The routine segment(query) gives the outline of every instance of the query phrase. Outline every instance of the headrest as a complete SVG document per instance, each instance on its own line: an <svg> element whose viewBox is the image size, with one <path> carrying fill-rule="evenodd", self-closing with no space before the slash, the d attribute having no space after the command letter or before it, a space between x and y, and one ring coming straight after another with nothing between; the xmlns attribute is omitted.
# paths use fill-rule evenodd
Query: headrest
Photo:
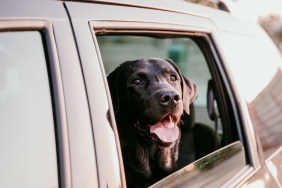
<svg viewBox="0 0 282 188"><path fill-rule="evenodd" d="M218 117L218 115L215 109L216 94L214 89L213 80L209 80L208 82L207 97L207 111L209 116L212 121L215 121Z"/></svg>

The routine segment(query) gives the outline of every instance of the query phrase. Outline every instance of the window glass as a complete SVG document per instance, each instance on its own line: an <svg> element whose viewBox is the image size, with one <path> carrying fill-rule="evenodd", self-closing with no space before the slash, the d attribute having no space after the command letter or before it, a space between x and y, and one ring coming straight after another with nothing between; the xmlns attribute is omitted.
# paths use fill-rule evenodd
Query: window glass
<svg viewBox="0 0 282 188"><path fill-rule="evenodd" d="M184 168L183 168L153 185L151 188L174 187L182 187L180 188L189 187L231 187L229 186L223 185L230 180L244 168L246 163L245 158L244 148L241 142L237 141L222 148L205 157L200 159L193 163L188 165Z"/></svg>
<svg viewBox="0 0 282 188"><path fill-rule="evenodd" d="M52 107L46 62L42 40L40 32L31 32L4 32L0 33L0 134L0 164L1 168L0 173L0 187L18 187L43 188L58 187L57 161Z"/></svg>
<svg viewBox="0 0 282 188"><path fill-rule="evenodd" d="M225 42L223 43L227 54L226 58L233 57L237 57L228 59L235 79L238 83L237 85L244 93L248 106L254 128L262 147L266 159L282 145L282 115L281 117L282 110L281 106L282 98L281 92L282 90L281 80L282 82L282 74L280 69L276 64L281 61L281 57L277 57L276 51L266 45L259 40L248 36L238 36L234 34L226 33L222 33L222 38ZM254 69L256 70L250 74L250 70ZM244 39L244 45L240 42Z"/></svg>
<svg viewBox="0 0 282 188"><path fill-rule="evenodd" d="M249 108L255 130L257 131L265 157L268 157L280 147L282 146L282 127L281 129L282 122L281 111L282 113L281 104L282 100L281 93L282 88L281 84L282 78L282 74L279 70L277 72L265 89L260 93L256 97L253 101L249 103Z"/></svg>

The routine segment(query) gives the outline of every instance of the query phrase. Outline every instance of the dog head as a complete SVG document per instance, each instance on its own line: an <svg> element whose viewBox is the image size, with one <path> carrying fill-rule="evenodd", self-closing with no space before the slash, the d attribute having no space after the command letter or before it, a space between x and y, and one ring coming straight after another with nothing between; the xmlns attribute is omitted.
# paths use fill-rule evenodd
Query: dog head
<svg viewBox="0 0 282 188"><path fill-rule="evenodd" d="M133 130L133 134L136 133L143 138L158 147L172 147L180 135L178 125L180 118L184 111L189 115L189 105L193 102L197 95L196 85L182 75L175 64L170 60L152 58L150 59L143 59L132 61L128 61L123 63L108 76L108 81L112 98L113 105L118 125L120 120L134 126L128 127L127 129Z"/></svg>

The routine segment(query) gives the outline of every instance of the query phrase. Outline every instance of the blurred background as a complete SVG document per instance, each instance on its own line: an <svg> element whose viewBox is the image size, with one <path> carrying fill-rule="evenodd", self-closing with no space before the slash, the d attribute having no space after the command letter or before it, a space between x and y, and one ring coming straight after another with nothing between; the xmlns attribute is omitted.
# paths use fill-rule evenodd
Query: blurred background
<svg viewBox="0 0 282 188"><path fill-rule="evenodd" d="M195 3L211 7L217 9L228 11L233 15L241 19L243 19L260 24L272 39L279 49L282 55L282 0L178 0L181 1L186 1Z"/></svg>

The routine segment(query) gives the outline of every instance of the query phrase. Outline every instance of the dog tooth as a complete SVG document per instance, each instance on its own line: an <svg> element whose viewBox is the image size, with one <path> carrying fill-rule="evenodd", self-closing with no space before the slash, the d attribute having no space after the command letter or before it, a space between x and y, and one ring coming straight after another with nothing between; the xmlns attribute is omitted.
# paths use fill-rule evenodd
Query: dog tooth
<svg viewBox="0 0 282 188"><path fill-rule="evenodd" d="M170 126L173 127L174 127L174 123L172 121L173 118L170 116L169 115L170 122Z"/></svg>

